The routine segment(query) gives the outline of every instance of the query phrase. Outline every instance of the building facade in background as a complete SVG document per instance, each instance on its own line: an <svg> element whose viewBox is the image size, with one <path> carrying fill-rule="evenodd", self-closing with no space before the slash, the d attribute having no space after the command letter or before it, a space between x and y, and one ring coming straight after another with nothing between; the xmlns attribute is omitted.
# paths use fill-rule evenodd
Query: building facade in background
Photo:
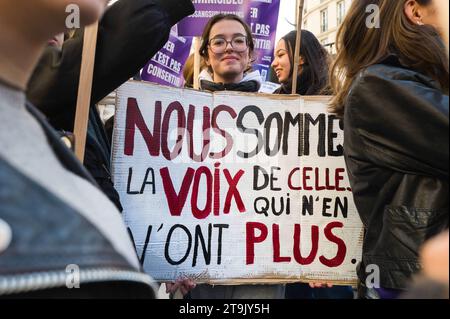
<svg viewBox="0 0 450 319"><path fill-rule="evenodd" d="M331 53L335 53L336 51L335 45L337 32L353 0L305 0L305 4L303 18L303 28L312 32L327 49Z"/></svg>

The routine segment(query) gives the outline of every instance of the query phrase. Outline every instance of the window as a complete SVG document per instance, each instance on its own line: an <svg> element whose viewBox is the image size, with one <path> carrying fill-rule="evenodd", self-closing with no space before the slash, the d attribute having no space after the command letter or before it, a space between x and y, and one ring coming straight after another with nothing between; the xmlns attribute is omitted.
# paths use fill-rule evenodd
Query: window
<svg viewBox="0 0 450 319"><path fill-rule="evenodd" d="M341 1L337 3L337 25L339 26L343 22L345 15L345 1Z"/></svg>
<svg viewBox="0 0 450 319"><path fill-rule="evenodd" d="M320 12L321 28L321 32L323 33L328 31L328 9L325 9Z"/></svg>

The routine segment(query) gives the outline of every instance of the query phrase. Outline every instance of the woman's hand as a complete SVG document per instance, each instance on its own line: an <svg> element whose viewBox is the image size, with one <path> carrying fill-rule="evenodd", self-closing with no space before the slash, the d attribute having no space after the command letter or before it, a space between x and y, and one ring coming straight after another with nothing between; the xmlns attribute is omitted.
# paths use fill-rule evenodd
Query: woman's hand
<svg viewBox="0 0 450 319"><path fill-rule="evenodd" d="M324 283L316 282L314 283L309 283L309 286L312 288L332 288L333 286L333 284L329 283Z"/></svg>
<svg viewBox="0 0 450 319"><path fill-rule="evenodd" d="M166 283L166 293L175 294L179 289L183 296L187 295L190 291L196 287L196 283L191 279L180 279L175 282L170 283Z"/></svg>

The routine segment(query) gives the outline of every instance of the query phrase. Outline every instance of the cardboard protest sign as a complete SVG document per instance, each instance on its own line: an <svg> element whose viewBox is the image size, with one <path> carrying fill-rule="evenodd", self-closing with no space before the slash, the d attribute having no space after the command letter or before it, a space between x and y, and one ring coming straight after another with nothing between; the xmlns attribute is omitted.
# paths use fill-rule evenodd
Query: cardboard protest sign
<svg viewBox="0 0 450 319"><path fill-rule="evenodd" d="M189 55L192 44L192 38L181 37L176 34L176 30L172 29L168 41L161 50L156 53L143 69L141 74L142 80L168 86L179 87L183 87L185 82L183 76L183 67Z"/></svg>
<svg viewBox="0 0 450 319"><path fill-rule="evenodd" d="M132 235L145 270L157 280L165 281L188 276L201 282L231 284L309 281L323 280L337 284L356 283L356 265L361 259L363 228L354 205L343 156L343 123L335 116L326 112L327 98L246 94L227 92L211 94L203 92L164 87L146 83L130 82L122 86L117 92L117 108L113 148L113 171L114 181L124 207L124 219Z"/></svg>

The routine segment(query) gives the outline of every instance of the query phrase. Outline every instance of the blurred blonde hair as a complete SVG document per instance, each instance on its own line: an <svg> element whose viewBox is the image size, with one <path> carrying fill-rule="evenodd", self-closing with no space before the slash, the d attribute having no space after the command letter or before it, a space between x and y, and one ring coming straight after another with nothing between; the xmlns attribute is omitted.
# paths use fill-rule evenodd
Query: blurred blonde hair
<svg viewBox="0 0 450 319"><path fill-rule="evenodd" d="M183 71L183 76L185 80L185 87L193 88L194 84L194 61L195 57L192 53L188 58L184 66ZM200 61L200 71L206 68L207 68L207 66L203 58L201 56Z"/></svg>

